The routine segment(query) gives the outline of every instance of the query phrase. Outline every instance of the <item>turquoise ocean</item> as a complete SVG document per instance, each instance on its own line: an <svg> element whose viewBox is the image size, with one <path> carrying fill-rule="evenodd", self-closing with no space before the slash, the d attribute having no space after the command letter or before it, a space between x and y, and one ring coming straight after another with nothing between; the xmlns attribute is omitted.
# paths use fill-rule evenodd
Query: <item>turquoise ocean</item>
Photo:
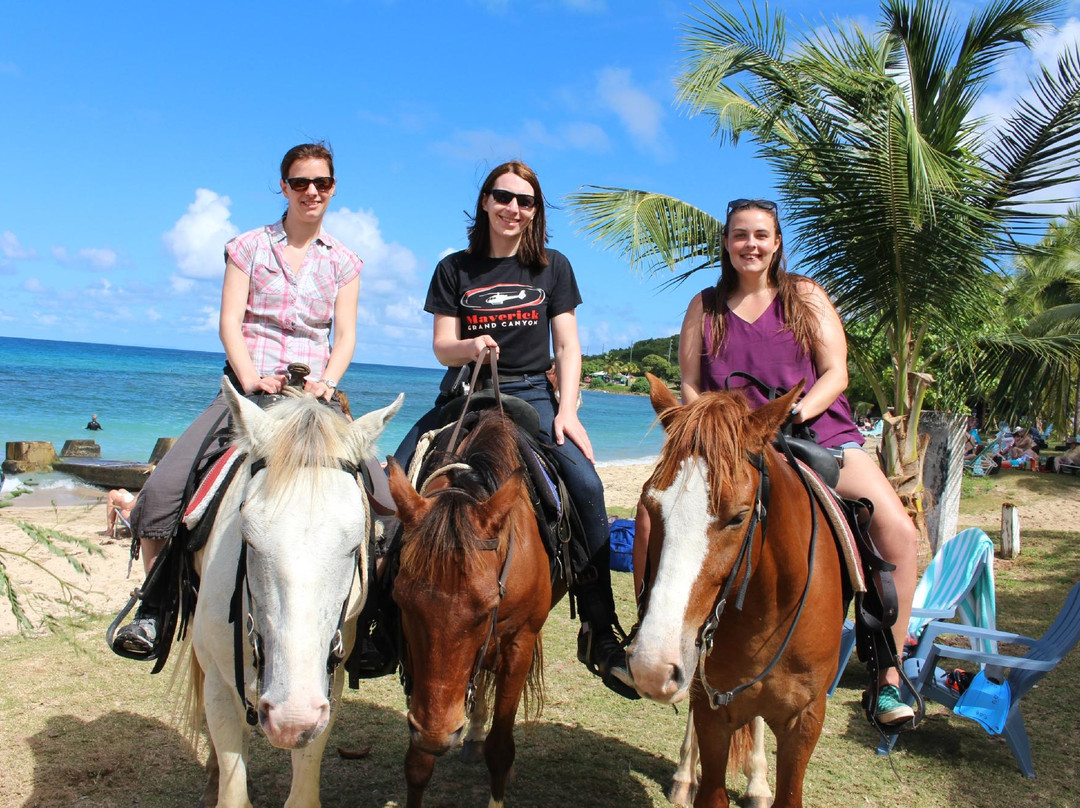
<svg viewBox="0 0 1080 808"><path fill-rule="evenodd" d="M0 441L51 441L58 453L66 440L92 438L101 446L102 459L146 462L158 437L178 436L216 395L225 356L221 353L0 337L0 371L7 380L0 385ZM437 394L443 370L354 363L340 385L349 395L354 416L387 405L402 391L405 402L378 442L379 458L393 451L416 419L429 409ZM658 455L663 432L653 425L654 415L647 397L584 391L581 418L589 434L599 464L644 462ZM85 426L95 412L104 429L87 432ZM52 485L70 484L58 474Z"/></svg>

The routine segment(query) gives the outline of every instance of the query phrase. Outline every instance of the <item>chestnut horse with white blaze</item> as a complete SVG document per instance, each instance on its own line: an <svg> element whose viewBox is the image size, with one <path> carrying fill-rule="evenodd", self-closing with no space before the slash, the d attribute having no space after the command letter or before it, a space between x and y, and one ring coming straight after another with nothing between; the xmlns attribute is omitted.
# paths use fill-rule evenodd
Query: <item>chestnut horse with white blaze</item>
<svg viewBox="0 0 1080 808"><path fill-rule="evenodd" d="M801 807L804 772L822 729L828 688L837 669L844 608L840 558L824 515L798 473L771 444L802 386L753 412L738 392L710 392L682 407L663 383L651 376L651 399L667 437L656 468L643 488L642 501L652 520L648 551L651 580L646 582L647 610L627 655L637 690L660 703L676 703L689 693L703 770L695 808L715 808L729 805L725 781L732 736L760 715L777 738L776 806Z"/></svg>
<svg viewBox="0 0 1080 808"><path fill-rule="evenodd" d="M193 558L201 589L193 616L186 720L196 731L204 709L211 741L205 804L225 808L251 808L246 783L250 727L257 722L272 745L292 751L292 781L286 808L318 808L321 759L344 680L339 662L346 658L355 636L355 619L363 604L369 562L369 509L356 466L374 454L375 441L404 398L351 423L309 394L285 399L266 411L239 395L225 379L221 385L233 420L234 444L244 456L219 505L207 543Z"/></svg>
<svg viewBox="0 0 1080 808"><path fill-rule="evenodd" d="M493 694L491 728L482 747L490 775L490 807L503 806L508 776L515 757L514 722L524 692L532 699L538 712L543 699L541 630L563 587L553 589L549 558L538 528L515 438L517 426L501 412L487 410L444 467L434 470L417 493L393 458L388 463L390 489L404 528L399 567L392 594L400 609L405 646L404 667L412 682L408 715L410 742L405 761L408 808L420 808L436 758L461 741L467 717L473 718L462 756L477 754L489 700ZM493 677L493 693L487 691L488 676Z"/></svg>

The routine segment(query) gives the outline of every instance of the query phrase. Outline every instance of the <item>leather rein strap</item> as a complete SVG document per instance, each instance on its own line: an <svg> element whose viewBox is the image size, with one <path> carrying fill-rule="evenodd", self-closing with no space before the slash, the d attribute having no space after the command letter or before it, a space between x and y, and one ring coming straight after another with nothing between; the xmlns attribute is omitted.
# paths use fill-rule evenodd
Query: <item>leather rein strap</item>
<svg viewBox="0 0 1080 808"><path fill-rule="evenodd" d="M263 652L261 636L257 630L250 608L253 602L247 577L247 541L242 537L233 594L230 601L229 622L233 624L234 679L235 687L245 711L245 717L248 724L254 727L258 721L257 709L247 697L243 657L243 634L246 627L248 641L252 649L257 684L261 685L265 660ZM342 604L337 628L331 641L327 661L327 671L329 678L327 689L327 699L331 697L335 669L345 658L343 632L352 586L360 560L360 547L353 555L353 575L350 579L350 590ZM359 468L350 461L338 459L335 467L348 474L359 482ZM373 539L374 522L371 518L370 506L366 493L363 499L369 540ZM252 478L267 467L265 459L259 458L251 463L250 474ZM240 618L245 590L249 607L243 627Z"/></svg>
<svg viewBox="0 0 1080 808"><path fill-rule="evenodd" d="M452 454L456 450L457 444L465 418L483 366L485 358L490 358L491 378L495 401L499 412L503 412L499 383L496 354L488 347L484 347L481 351L475 363L464 405L452 431L447 451Z"/></svg>
<svg viewBox="0 0 1080 808"><path fill-rule="evenodd" d="M702 627L698 641L698 675L712 710L731 703L734 696L760 682L771 672L782 656L791 640L804 608L812 581L818 531L818 521L813 492L802 470L795 459L785 437L779 432L778 441L788 461L796 471L806 492L810 506L812 526L808 552L808 576L796 612L783 642L773 658L760 674L728 691L719 691L708 683L705 667L706 659L713 648L715 632L735 580L742 571L742 580L735 602L735 609L741 612L752 572L753 538L760 521L762 544L766 538L767 516L770 490L766 454L756 455L747 453L750 461L759 472L759 480L752 515L735 564L719 596L712 613Z"/></svg>

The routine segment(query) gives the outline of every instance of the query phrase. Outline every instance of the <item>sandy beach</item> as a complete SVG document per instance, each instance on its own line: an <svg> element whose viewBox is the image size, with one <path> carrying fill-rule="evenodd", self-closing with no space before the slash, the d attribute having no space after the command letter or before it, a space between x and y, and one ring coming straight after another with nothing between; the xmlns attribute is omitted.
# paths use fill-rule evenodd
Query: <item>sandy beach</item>
<svg viewBox="0 0 1080 808"><path fill-rule="evenodd" d="M81 549L76 554L89 570L88 578L77 574L66 561L52 556L40 547L31 551L32 563L16 558L5 558L9 573L20 585L53 595L59 594L59 587L44 570L50 570L84 591L79 595L94 612L116 612L126 601L132 589L141 579L141 564L136 562L130 580L127 575L130 542L125 538L115 540L104 534L105 522L104 492L91 488L37 490L14 499L11 507L0 510L0 545L22 551L33 544L18 525L19 521L57 530L85 540L102 550L103 556L92 555ZM1013 497L1019 508L1022 527L1032 529L1073 529L1080 524L1080 490L1079 486L1074 496L1049 498L1032 493ZM650 464L601 465L597 468L604 483L608 508L634 508L642 486L652 468ZM978 525L996 537L1000 529L1000 511L1000 506L973 514L965 510L960 527ZM0 611L0 635L14 634L16 624L8 608ZM1022 481L1031 472L1004 472ZM39 612L28 602L28 611L36 621Z"/></svg>

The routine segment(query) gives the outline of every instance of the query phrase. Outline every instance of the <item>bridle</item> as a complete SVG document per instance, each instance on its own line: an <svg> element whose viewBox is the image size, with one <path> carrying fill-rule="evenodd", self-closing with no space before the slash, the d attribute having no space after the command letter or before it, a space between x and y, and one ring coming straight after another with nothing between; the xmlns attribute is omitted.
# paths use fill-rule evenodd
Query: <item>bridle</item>
<svg viewBox="0 0 1080 808"><path fill-rule="evenodd" d="M247 538L242 536L234 589L230 602L229 622L233 624L234 676L235 687L245 710L246 722L253 727L258 721L257 709L247 697L243 658L243 636L246 627L247 638L252 650L253 664L256 674L257 689L261 689L264 670L263 638L257 630L252 611L255 602L251 593L247 573ZM326 665L328 675L327 700L331 699L334 672L345 657L343 631L351 595L352 581L356 576L361 556L361 546L353 554L352 573L349 590L342 604L337 627L330 643ZM362 487L358 465L348 460L339 457L331 467L347 473ZM368 527L368 542L373 538L373 524L367 496L362 496L365 523ZM266 468L266 459L258 458L250 464L250 479ZM245 620L240 620L245 590L247 595L248 608ZM245 506L241 501L240 510Z"/></svg>
<svg viewBox="0 0 1080 808"><path fill-rule="evenodd" d="M742 580L734 602L735 610L742 611L753 568L753 539L759 523L761 527L761 539L763 546L767 536L766 531L770 489L766 449L760 455L747 452L748 460L758 472L758 484L749 524L743 538L736 561L716 601L712 612L701 628L696 644L698 648L698 676L712 709L729 704L735 696L763 680L777 664L791 640L800 618L807 599L812 581L818 531L818 520L813 491L781 431L776 439L788 461L796 471L805 490L810 504L812 526L808 552L808 570L807 579L796 612L783 642L773 658L762 672L749 681L738 685L730 691L720 691L709 684L705 668L706 660L713 647L715 633L735 581L741 573Z"/></svg>

